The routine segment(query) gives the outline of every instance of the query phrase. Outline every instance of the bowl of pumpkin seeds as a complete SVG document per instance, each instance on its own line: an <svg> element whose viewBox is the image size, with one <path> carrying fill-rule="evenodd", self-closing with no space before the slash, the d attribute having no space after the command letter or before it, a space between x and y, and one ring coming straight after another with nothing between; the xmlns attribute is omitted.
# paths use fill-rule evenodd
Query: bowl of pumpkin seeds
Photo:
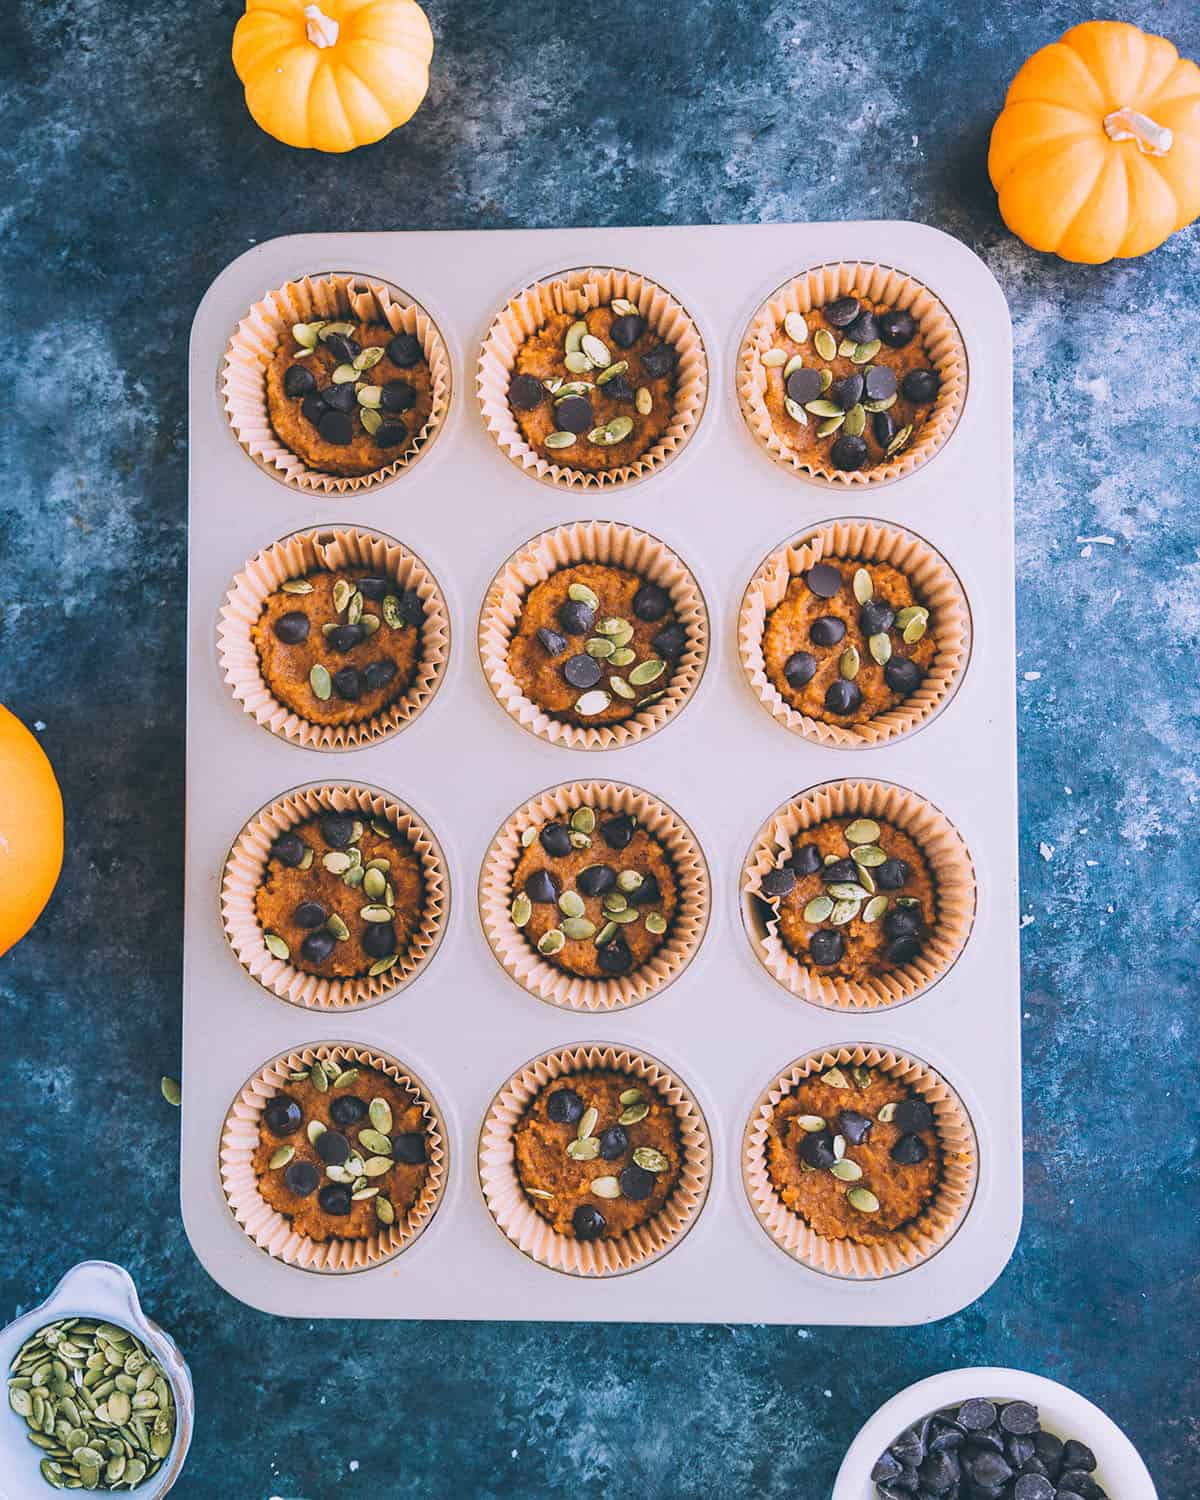
<svg viewBox="0 0 1200 1500"><path fill-rule="evenodd" d="M135 1491L141 1500L154 1500L170 1491L182 1468L192 1434L194 1403L191 1375L174 1341L143 1313L133 1281L122 1268L106 1261L87 1261L69 1271L47 1299L0 1332L0 1356L6 1368L8 1409L0 1421L0 1500L33 1500L54 1490Z"/></svg>

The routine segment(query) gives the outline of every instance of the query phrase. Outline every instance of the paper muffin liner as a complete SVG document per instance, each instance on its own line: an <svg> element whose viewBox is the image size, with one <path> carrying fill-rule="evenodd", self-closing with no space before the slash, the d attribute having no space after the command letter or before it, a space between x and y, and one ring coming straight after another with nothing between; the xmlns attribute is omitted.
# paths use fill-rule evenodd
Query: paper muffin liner
<svg viewBox="0 0 1200 1500"><path fill-rule="evenodd" d="M276 1057L250 1078L235 1098L223 1123L219 1151L220 1176L227 1204L242 1229L259 1248L274 1258L307 1271L342 1274L363 1270L391 1259L410 1246L428 1226L442 1201L449 1167L449 1146L444 1121L430 1091L409 1068L388 1054L347 1043L322 1043L302 1047ZM427 1174L420 1194L402 1223L380 1227L367 1238L317 1242L294 1230L289 1219L266 1202L260 1191L251 1161L259 1139L260 1116L271 1097L288 1086L288 1074L335 1056L382 1072L418 1096L426 1122Z"/></svg>
<svg viewBox="0 0 1200 1500"><path fill-rule="evenodd" d="M486 680L498 702L521 727L552 744L579 750L615 750L648 737L676 717L697 689L708 660L709 624L706 602L690 569L674 551L652 535L615 522L592 521L561 526L534 537L513 554L494 577L485 595L478 624L478 655ZM560 570L584 562L625 568L659 585L668 591L678 620L688 631L688 647L675 664L662 698L622 722L588 727L556 719L527 697L508 667L508 652L530 590Z"/></svg>
<svg viewBox="0 0 1200 1500"><path fill-rule="evenodd" d="M444 422L451 396L452 376L448 349L437 326L423 307L401 290L379 280L358 275L330 274L289 282L254 304L238 325L226 349L222 365L220 387L226 413L237 441L253 459L295 488L332 494L349 494L392 480L420 457ZM394 333L407 332L419 339L431 376L432 405L428 420L402 452L368 475L338 476L314 470L282 443L272 427L267 407L266 370L275 355L282 335L296 323L323 319L386 323Z"/></svg>
<svg viewBox="0 0 1200 1500"><path fill-rule="evenodd" d="M496 959L513 980L538 999L577 1011L610 1011L638 1005L671 984L689 964L702 943L709 921L711 896L708 866L694 833L672 809L640 788L605 781L570 782L548 789L528 801L506 820L489 846L480 872L478 902L484 933ZM677 909L665 940L648 960L631 973L602 980L573 976L547 962L514 924L511 917L512 875L523 851L521 836L528 827L566 818L582 804L607 813L629 813L663 847L672 862L677 886Z"/></svg>
<svg viewBox="0 0 1200 1500"><path fill-rule="evenodd" d="M241 830L225 861L220 890L220 906L225 935L235 956L252 978L268 991L288 1003L318 1010L338 1010L371 1005L406 987L428 966L442 941L449 916L450 890L448 867L440 846L425 822L410 808L383 790L355 784L311 784L294 789L258 811ZM423 870L425 902L423 914L406 948L391 969L373 978L332 979L303 972L289 961L276 958L267 950L255 908L255 893L261 884L273 843L283 833L312 817L331 812L383 817L395 827L419 858Z"/></svg>
<svg viewBox="0 0 1200 1500"><path fill-rule="evenodd" d="M661 1062L646 1053L612 1044L586 1043L546 1053L523 1066L497 1092L481 1125L478 1150L480 1184L488 1207L499 1229L524 1255L553 1270L584 1277L609 1277L639 1269L660 1258L677 1245L695 1222L706 1201L712 1174L712 1146L706 1120L690 1088ZM681 1147L681 1169L677 1184L661 1210L644 1224L615 1238L582 1242L555 1230L533 1208L520 1183L515 1160L515 1131L534 1097L553 1081L592 1069L622 1072L669 1103L675 1111Z"/></svg>
<svg viewBox="0 0 1200 1500"><path fill-rule="evenodd" d="M698 424L706 402L708 382L707 355L697 326L683 305L664 288L636 273L616 268L587 267L564 272L527 286L506 303L491 325L479 355L476 376L477 392L486 427L511 462L539 479L565 488L613 486L636 481L659 469L684 447ZM617 297L635 304L650 328L677 349L675 408L671 423L662 437L633 463L605 471L585 471L549 461L528 445L512 412L507 395L520 345L557 313L582 314Z"/></svg>
<svg viewBox="0 0 1200 1500"><path fill-rule="evenodd" d="M758 1097L745 1128L742 1156L742 1181L755 1217L777 1245L799 1262L823 1274L847 1279L872 1280L896 1275L930 1258L952 1238L970 1210L978 1177L978 1145L970 1117L953 1088L928 1065L908 1055L879 1046L852 1044L810 1053L791 1063ZM915 1220L889 1233L880 1244L864 1245L817 1235L804 1218L784 1205L770 1177L766 1159L767 1130L775 1107L806 1077L833 1067L861 1065L880 1069L915 1092L931 1106L943 1155L943 1174L936 1192Z"/></svg>
<svg viewBox="0 0 1200 1500"><path fill-rule="evenodd" d="M737 634L740 663L749 686L775 720L805 739L841 750L866 748L890 743L924 725L950 701L965 672L971 650L971 625L969 607L961 583L942 555L913 532L865 518L834 520L782 544L767 557L749 581L739 612ZM938 641L937 653L917 692L863 724L843 727L812 718L791 707L768 677L763 652L763 639L768 616L784 600L791 579L806 571L825 556L889 564L907 576L920 600L930 609L930 631Z"/></svg>
<svg viewBox="0 0 1200 1500"><path fill-rule="evenodd" d="M814 267L787 282L762 304L749 322L738 352L736 381L741 412L753 435L775 460L797 472L832 483L865 485L881 483L911 473L930 459L946 442L959 419L967 391L967 356L962 336L947 309L927 286L894 268L873 263L841 262ZM774 343L780 322L792 310L805 315L850 292L853 287L865 298L909 312L917 324L932 366L939 370L940 388L932 413L907 447L890 461L868 469L845 471L801 460L777 435L765 402L766 372L760 358Z"/></svg>
<svg viewBox="0 0 1200 1500"><path fill-rule="evenodd" d="M975 917L976 887L972 861L963 840L948 818L932 803L903 787L879 781L841 780L814 787L776 809L757 834L744 863L740 881L745 926L756 956L775 980L793 995L815 1004L834 1009L874 1008L905 1003L927 990L949 971L966 945ZM795 958L778 934L776 920L764 918L765 905L757 893L763 876L778 865L797 835L831 818L877 817L905 831L922 850L934 881L937 918L927 930L921 952L908 963L860 982L820 974Z"/></svg>
<svg viewBox="0 0 1200 1500"><path fill-rule="evenodd" d="M429 704L444 679L450 648L450 616L440 585L420 558L392 537L355 528L315 527L286 536L251 558L233 581L218 616L218 655L224 678L246 713L271 733L313 750L352 750L381 740L410 725ZM310 572L367 566L396 581L398 590L416 589L426 609L421 631L421 655L409 690L372 718L345 725L320 724L305 719L276 699L263 675L251 632L268 598L284 581Z"/></svg>

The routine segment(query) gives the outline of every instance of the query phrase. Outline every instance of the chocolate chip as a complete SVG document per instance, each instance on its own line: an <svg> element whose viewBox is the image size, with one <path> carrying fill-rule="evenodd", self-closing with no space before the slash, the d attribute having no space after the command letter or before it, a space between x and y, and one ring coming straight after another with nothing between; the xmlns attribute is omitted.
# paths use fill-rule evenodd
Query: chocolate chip
<svg viewBox="0 0 1200 1500"><path fill-rule="evenodd" d="M860 302L855 297L843 297L827 305L823 310L824 319L832 326L839 329L847 327L858 316L860 309Z"/></svg>
<svg viewBox="0 0 1200 1500"><path fill-rule="evenodd" d="M390 922L366 923L361 942L362 950L373 959L384 958L398 951L394 924Z"/></svg>
<svg viewBox="0 0 1200 1500"><path fill-rule="evenodd" d="M627 847L633 838L635 827L632 817L626 814L622 814L609 820L602 822L600 830L603 838L610 848L618 851Z"/></svg>
<svg viewBox="0 0 1200 1500"><path fill-rule="evenodd" d="M576 887L580 894L586 897L600 896L614 889L617 883L617 872L609 865L592 865L581 870L576 878Z"/></svg>
<svg viewBox="0 0 1200 1500"><path fill-rule="evenodd" d="M845 945L843 934L835 929L820 929L812 934L809 944L809 952L813 962L821 966L830 966L836 964L843 956Z"/></svg>
<svg viewBox="0 0 1200 1500"><path fill-rule="evenodd" d="M636 592L633 602L633 613L642 621L653 622L663 617L670 608L670 597L666 590L653 583L643 583Z"/></svg>
<svg viewBox="0 0 1200 1500"><path fill-rule="evenodd" d="M924 675L918 664L909 658L901 656L893 656L884 667L884 675L887 686L894 692L902 696L908 696L919 687Z"/></svg>
<svg viewBox="0 0 1200 1500"><path fill-rule="evenodd" d="M328 846L335 849L344 849L350 846L354 841L356 829L355 825L356 821L353 817L334 814L322 818L320 824L321 837Z"/></svg>
<svg viewBox="0 0 1200 1500"><path fill-rule="evenodd" d="M508 398L511 406L518 410L528 411L537 408L547 396L547 392L541 381L529 374L518 374L512 379L508 391Z"/></svg>
<svg viewBox="0 0 1200 1500"><path fill-rule="evenodd" d="M334 410L329 410L322 416L318 425L318 430L322 440L332 445L343 446L352 443L354 438L354 425L352 419L348 414Z"/></svg>
<svg viewBox="0 0 1200 1500"><path fill-rule="evenodd" d="M898 938L889 943L885 949L885 957L892 963L896 965L902 965L910 962L918 956L922 948L922 940L917 934Z"/></svg>
<svg viewBox="0 0 1200 1500"><path fill-rule="evenodd" d="M547 854L554 858L566 857L571 853L572 847L569 829L562 823L552 822L543 826L539 834L540 844Z"/></svg>
<svg viewBox="0 0 1200 1500"><path fill-rule="evenodd" d="M868 450L864 439L859 435L843 434L836 439L830 451L830 458L835 468L841 471L853 471L861 468L868 458Z"/></svg>
<svg viewBox="0 0 1200 1500"><path fill-rule="evenodd" d="M362 685L361 678L356 668L348 666L341 669L334 674L332 680L334 689L341 699L352 702L357 701L361 695Z"/></svg>
<svg viewBox="0 0 1200 1500"><path fill-rule="evenodd" d="M881 890L900 890L909 878L910 872L908 864L900 859L890 858L874 869L873 873L877 887Z"/></svg>
<svg viewBox="0 0 1200 1500"><path fill-rule="evenodd" d="M283 384L285 395L294 398L303 397L315 392L317 384L313 373L302 364L292 364L285 372Z"/></svg>
<svg viewBox="0 0 1200 1500"><path fill-rule="evenodd" d="M915 1165L926 1159L929 1153L926 1143L919 1135L907 1134L900 1137L892 1147L890 1154L892 1160L903 1165Z"/></svg>
<svg viewBox="0 0 1200 1500"><path fill-rule="evenodd" d="M553 873L543 869L532 871L525 881L525 893L531 901L537 904L552 905L556 903L561 892L561 882Z"/></svg>
<svg viewBox="0 0 1200 1500"><path fill-rule="evenodd" d="M645 321L639 314L621 314L614 318L610 325L610 335L614 344L621 349L628 349L632 347L645 329Z"/></svg>
<svg viewBox="0 0 1200 1500"><path fill-rule="evenodd" d="M656 1179L655 1174L635 1163L631 1163L622 1170L618 1178L622 1195L632 1201L642 1201L649 1197L654 1190Z"/></svg>
<svg viewBox="0 0 1200 1500"><path fill-rule="evenodd" d="M367 691L375 692L385 687L395 678L397 670L396 665L391 659L385 658L369 663L363 672L363 684Z"/></svg>
<svg viewBox="0 0 1200 1500"><path fill-rule="evenodd" d="M886 914L883 920L883 932L890 940L916 935L921 929L923 924L919 908L913 907L897 907Z"/></svg>
<svg viewBox="0 0 1200 1500"><path fill-rule="evenodd" d="M419 1132L404 1132L391 1137L392 1141L394 1160L405 1165L418 1165L426 1160L425 1136Z"/></svg>
<svg viewBox="0 0 1200 1500"><path fill-rule="evenodd" d="M989 1489L996 1489L1012 1477L1012 1470L1003 1457L989 1450L966 1457L964 1464L971 1478L977 1486Z"/></svg>
<svg viewBox="0 0 1200 1500"><path fill-rule="evenodd" d="M602 1159L610 1161L617 1159L625 1153L629 1146L629 1139L626 1130L619 1123L605 1129L599 1137L599 1154Z"/></svg>
<svg viewBox="0 0 1200 1500"><path fill-rule="evenodd" d="M687 644L687 632L684 626L676 621L655 634L651 642L652 648L661 659L674 660L681 655Z"/></svg>
<svg viewBox="0 0 1200 1500"><path fill-rule="evenodd" d="M846 337L860 344L874 341L878 336L878 328L874 314L864 309L845 328Z"/></svg>
<svg viewBox="0 0 1200 1500"><path fill-rule="evenodd" d="M783 674L789 687L796 691L802 689L815 675L817 664L816 658L810 652L800 651L791 655L784 664Z"/></svg>
<svg viewBox="0 0 1200 1500"><path fill-rule="evenodd" d="M298 926L304 929L311 929L319 927L327 920L328 914L326 910L318 901L305 901L297 905L292 914L292 920Z"/></svg>
<svg viewBox="0 0 1200 1500"><path fill-rule="evenodd" d="M361 623L349 624L338 624L326 634L325 638L331 649L341 653L347 652L362 641L364 637Z"/></svg>
<svg viewBox="0 0 1200 1500"><path fill-rule="evenodd" d="M394 380L383 385L381 389L380 405L383 410L394 413L408 411L416 405L417 393L412 385L402 380Z"/></svg>
<svg viewBox="0 0 1200 1500"><path fill-rule="evenodd" d="M373 440L377 446L387 448L396 446L408 440L408 431L403 423L393 422L383 422L373 435Z"/></svg>
<svg viewBox="0 0 1200 1500"><path fill-rule="evenodd" d="M300 1127L303 1117L301 1109L297 1101L286 1095L278 1094L269 1100L263 1111L264 1123L269 1131L276 1136L283 1136L294 1133Z"/></svg>
<svg viewBox="0 0 1200 1500"><path fill-rule="evenodd" d="M867 370L864 382L865 393L867 398L874 401L886 400L897 392L897 381L894 371L886 366L875 366Z"/></svg>
<svg viewBox="0 0 1200 1500"><path fill-rule="evenodd" d="M1097 1460L1092 1450L1084 1444L1073 1439L1068 1439L1063 1445L1061 1453L1061 1461L1064 1469L1076 1471L1093 1472L1097 1466Z"/></svg>
<svg viewBox="0 0 1200 1500"><path fill-rule="evenodd" d="M906 399L915 404L922 405L932 402L936 397L940 383L937 373L930 369L919 369L910 371L905 375L901 384L901 392Z"/></svg>
<svg viewBox="0 0 1200 1500"><path fill-rule="evenodd" d="M820 598L833 598L840 590L843 582L841 572L835 567L826 563L817 563L804 575L807 588L813 594Z"/></svg>
<svg viewBox="0 0 1200 1500"><path fill-rule="evenodd" d="M328 1184L320 1189L318 1200L321 1210L330 1217L343 1217L350 1213L352 1205L352 1195L350 1186L339 1184Z"/></svg>
<svg viewBox="0 0 1200 1500"><path fill-rule="evenodd" d="M813 643L822 647L829 647L837 644L845 637L846 627L843 621L836 617L827 616L816 619L810 627L809 634Z"/></svg>
<svg viewBox="0 0 1200 1500"><path fill-rule="evenodd" d="M642 370L652 380L668 375L678 357L673 346L666 344L658 344L639 356Z"/></svg>
<svg viewBox="0 0 1200 1500"><path fill-rule="evenodd" d="M275 840L271 848L271 854L287 867L294 868L299 866L305 855L307 846L301 838L293 832L286 832Z"/></svg>
<svg viewBox="0 0 1200 1500"><path fill-rule="evenodd" d="M568 659L561 670L569 685L580 690L590 689L600 682L603 674L599 662L594 658L585 654L579 654Z"/></svg>
<svg viewBox="0 0 1200 1500"><path fill-rule="evenodd" d="M572 1218L572 1225L575 1236L581 1241L588 1241L601 1237L606 1227L607 1221L599 1209L589 1204L580 1204L575 1208Z"/></svg>
<svg viewBox="0 0 1200 1500"><path fill-rule="evenodd" d="M890 411L879 411L872 414L872 430L876 440L880 447L886 449L898 430Z"/></svg>
<svg viewBox="0 0 1200 1500"><path fill-rule="evenodd" d="M1039 1424L1037 1408L1030 1403L1021 1401L1009 1402L1001 1411L999 1419L1001 1427L1007 1432L1017 1434L1033 1434L1038 1428ZM897 1120L901 1111L899 1106L896 1113Z"/></svg>
<svg viewBox="0 0 1200 1500"><path fill-rule="evenodd" d="M340 1131L327 1129L316 1138L315 1151L327 1165L340 1165L348 1159L351 1149L349 1139Z"/></svg>
<svg viewBox="0 0 1200 1500"><path fill-rule="evenodd" d="M299 611L290 611L277 618L273 625L273 632L282 643L289 645L299 644L307 639L311 627L307 614Z"/></svg>
<svg viewBox="0 0 1200 1500"><path fill-rule="evenodd" d="M558 608L557 617L562 629L569 635L579 635L588 633L595 618L595 610L589 605L578 600L568 599Z"/></svg>
<svg viewBox="0 0 1200 1500"><path fill-rule="evenodd" d="M615 975L626 973L632 967L632 953L622 937L618 936L597 949L597 958L599 966L605 973Z"/></svg>
<svg viewBox="0 0 1200 1500"><path fill-rule="evenodd" d="M814 873L821 868L823 862L820 850L816 844L802 846L793 852L788 863L798 876L802 876Z"/></svg>
<svg viewBox="0 0 1200 1500"><path fill-rule="evenodd" d="M827 865L822 863L821 875L824 883L848 883L857 881L858 873L858 867L852 859L844 858Z"/></svg>
<svg viewBox="0 0 1200 1500"><path fill-rule="evenodd" d="M556 403L554 409L554 418L557 428L563 431L579 434L588 431L595 425L592 408L589 400L581 395L571 395Z"/></svg>
<svg viewBox="0 0 1200 1500"><path fill-rule="evenodd" d="M961 1404L957 1412L956 1421L969 1432L975 1432L989 1427L997 1420L997 1412L994 1404L985 1398L971 1398Z"/></svg>
<svg viewBox="0 0 1200 1500"><path fill-rule="evenodd" d="M785 388L788 397L802 406L811 401L816 399L821 395L822 385L819 371L810 367L803 366L793 371L786 379Z"/></svg>
<svg viewBox="0 0 1200 1500"><path fill-rule="evenodd" d="M358 340L351 336L338 333L327 334L322 342L338 364L351 363L362 351L362 347Z"/></svg>
<svg viewBox="0 0 1200 1500"><path fill-rule="evenodd" d="M354 412L358 404L355 389L352 383L347 382L339 384L330 384L319 393L323 405L327 408L348 414Z"/></svg>
<svg viewBox="0 0 1200 1500"><path fill-rule="evenodd" d="M783 898L795 888L797 876L793 870L785 866L767 871L760 883L760 891L765 898Z"/></svg>
<svg viewBox="0 0 1200 1500"><path fill-rule="evenodd" d="M826 1129L805 1134L800 1144L799 1152L800 1159L808 1165L819 1170L826 1170L836 1162L832 1133Z"/></svg>
<svg viewBox="0 0 1200 1500"><path fill-rule="evenodd" d="M843 715L854 712L862 703L862 694L856 683L839 678L832 682L826 692L824 703L828 711Z"/></svg>
<svg viewBox="0 0 1200 1500"><path fill-rule="evenodd" d="M894 623L895 614L892 608L883 599L873 598L862 606L859 619L862 632L867 637L888 631Z"/></svg>
<svg viewBox="0 0 1200 1500"><path fill-rule="evenodd" d="M1013 1500L1054 1500L1055 1488L1047 1477L1034 1473L1028 1473L1018 1477L1013 1492Z"/></svg>
<svg viewBox="0 0 1200 1500"><path fill-rule="evenodd" d="M400 333L393 337L387 345L387 356L393 364L402 368L408 368L419 362L422 357L421 344L415 336L407 333Z"/></svg>
<svg viewBox="0 0 1200 1500"><path fill-rule="evenodd" d="M546 627L542 627L537 630L537 638L549 656L558 656L567 649L568 643L567 637L560 633Z"/></svg>
<svg viewBox="0 0 1200 1500"><path fill-rule="evenodd" d="M829 398L843 410L848 411L862 399L864 388L864 378L861 373L855 372L833 383L829 392Z"/></svg>
<svg viewBox="0 0 1200 1500"><path fill-rule="evenodd" d="M381 601L391 590L393 586L388 578L381 576L365 576L355 580L355 586L363 595L366 600Z"/></svg>
<svg viewBox="0 0 1200 1500"><path fill-rule="evenodd" d="M284 1172L284 1184L290 1192L299 1197L306 1197L316 1190L320 1181L320 1172L311 1162L301 1160L290 1162Z"/></svg>
<svg viewBox="0 0 1200 1500"><path fill-rule="evenodd" d="M657 905L662 899L660 886L657 877L652 873L646 873L641 885L627 895L629 904L633 906L650 905Z"/></svg>
<svg viewBox="0 0 1200 1500"><path fill-rule="evenodd" d="M409 588L403 591L400 595L398 601L399 612L402 619L409 625L418 626L423 623L425 616L425 607L420 595L417 590Z"/></svg>
<svg viewBox="0 0 1200 1500"><path fill-rule="evenodd" d="M870 1117L855 1111L840 1111L838 1118L840 1133L844 1135L850 1145L861 1145L869 1135L874 1123Z"/></svg>
<svg viewBox="0 0 1200 1500"><path fill-rule="evenodd" d="M932 1109L926 1101L916 1098L907 1098L898 1102L893 1117L893 1122L899 1131L915 1133L933 1128L934 1120Z"/></svg>
<svg viewBox="0 0 1200 1500"><path fill-rule="evenodd" d="M301 404L301 415L314 426L317 426L328 407L319 393L314 393L305 397Z"/></svg>
<svg viewBox="0 0 1200 1500"><path fill-rule="evenodd" d="M546 1104L546 1114L553 1123L568 1124L576 1124L585 1112L581 1097L573 1090L565 1087L556 1090L548 1098Z"/></svg>
<svg viewBox="0 0 1200 1500"><path fill-rule="evenodd" d="M609 379L602 388L603 392L611 401L618 402L633 403L636 395L635 390L625 375L620 374Z"/></svg>
<svg viewBox="0 0 1200 1500"><path fill-rule="evenodd" d="M877 316L878 334L882 342L893 348L901 348L908 344L916 333L916 323L907 311L893 309Z"/></svg>
<svg viewBox="0 0 1200 1500"><path fill-rule="evenodd" d="M326 929L319 929L306 936L301 945L301 956L307 962L319 964L329 957L335 947L335 939Z"/></svg>

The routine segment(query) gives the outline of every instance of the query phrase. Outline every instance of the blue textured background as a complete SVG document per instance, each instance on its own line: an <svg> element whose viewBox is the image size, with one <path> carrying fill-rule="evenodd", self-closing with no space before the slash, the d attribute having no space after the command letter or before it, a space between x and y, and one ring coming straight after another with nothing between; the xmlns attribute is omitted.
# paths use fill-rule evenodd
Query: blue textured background
<svg viewBox="0 0 1200 1500"><path fill-rule="evenodd" d="M720 0L430 4L438 45L429 100L404 132L346 159L303 156L273 143L249 122L227 57L235 0L16 0L5 7L0 71L0 698L38 730L65 786L69 839L63 880L40 928L0 963L7 1084L0 1096L0 1322L39 1298L75 1259L101 1254L125 1263L193 1363L200 1417L182 1497L750 1496L821 1500L860 1421L904 1383L957 1363L1017 1363L1067 1381L1109 1409L1145 1453L1165 1500L1200 1492L1196 1294L1196 845L1200 519L1198 383L1200 231L1184 231L1148 259L1087 270L1032 254L1003 232L984 170L988 130L1018 59L1088 15L1088 6L988 0L824 8ZM1027 1215L1015 1260L979 1304L938 1326L912 1331L302 1324L258 1316L217 1290L193 1259L177 1215L176 1116L158 1097L158 1076L178 1071L182 829L186 339L194 306L219 268L258 239L302 230L816 219L921 218L961 237L987 260L1006 290L1015 319ZM1125 15L1200 55L1195 0L1128 4Z"/></svg>

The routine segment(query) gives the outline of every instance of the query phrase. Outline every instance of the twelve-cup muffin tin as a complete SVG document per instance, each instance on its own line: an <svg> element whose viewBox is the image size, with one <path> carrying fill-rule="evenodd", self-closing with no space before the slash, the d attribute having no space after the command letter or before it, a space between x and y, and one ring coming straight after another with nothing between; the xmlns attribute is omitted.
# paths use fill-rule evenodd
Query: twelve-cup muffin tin
<svg viewBox="0 0 1200 1500"><path fill-rule="evenodd" d="M195 316L190 351L190 522L182 1202L189 1239L207 1270L230 1292L265 1311L298 1316L902 1324L948 1316L980 1295L1008 1261L1021 1219L1021 1185L1010 326L1002 294L983 264L958 242L924 225L878 222L819 225L308 235L270 241L241 256L214 281ZM962 1228L932 1259L876 1282L828 1277L789 1258L757 1224L741 1181L742 1134L759 1093L797 1056L858 1041L909 1054L939 1070L965 1104L979 1144L979 1184ZM560 1274L525 1257L496 1230L480 1189L476 1158L481 1121L497 1089L532 1056L588 1041L639 1048L666 1063L692 1090L710 1128L715 1169L709 1196L691 1232L668 1255L626 1275L597 1281ZM741 919L739 871L762 821L795 793L846 776L898 783L933 801L960 831L974 862L979 904L965 951L937 986L898 1008L822 1009L787 994L756 961ZM507 978L488 950L476 906L479 869L494 831L513 810L550 785L589 778L630 783L669 803L698 835L712 878L713 915L698 956L673 985L631 1010L581 1014L542 1003ZM880 748L852 751L810 744L771 720L745 683L736 653L736 618L746 584L766 552L808 528L847 515L901 524L935 545L961 579L972 612L972 657L954 701L920 731ZM569 751L522 732L492 698L479 665L474 629L488 581L517 546L552 525L590 519L624 521L659 536L691 567L707 600L712 634L708 667L692 700L660 733L614 752ZM428 1084L447 1126L451 1168L444 1200L424 1235L399 1257L355 1274L315 1275L270 1258L241 1231L225 1203L217 1168L224 1114L247 1079L281 1051L336 1039L391 1053ZM250 979L224 941L217 896L225 854L250 815L283 793L309 782L360 783L393 793L427 820L450 865L450 914L446 941L413 985L367 1010L308 1010L277 999ZM413 725L374 746L342 753L311 752L260 729L223 684L216 657L216 614L234 576L254 553L300 527L343 524L396 536L424 560L443 588L451 615L451 661L438 696ZM969 385L963 414L946 446L915 473L889 484L845 486L804 480L773 462L744 426L733 385L736 351L753 309L791 274L846 259L895 265L929 286L954 316L968 349ZM697 320L710 362L708 404L694 436L674 463L632 487L565 491L520 473L486 433L473 386L479 348L497 308L531 280L582 265L631 267L667 287ZM452 353L454 390L445 429L420 460L390 482L342 497L297 491L250 460L232 435L219 398L218 367L235 324L265 292L297 277L349 270L400 287L433 315Z"/></svg>

